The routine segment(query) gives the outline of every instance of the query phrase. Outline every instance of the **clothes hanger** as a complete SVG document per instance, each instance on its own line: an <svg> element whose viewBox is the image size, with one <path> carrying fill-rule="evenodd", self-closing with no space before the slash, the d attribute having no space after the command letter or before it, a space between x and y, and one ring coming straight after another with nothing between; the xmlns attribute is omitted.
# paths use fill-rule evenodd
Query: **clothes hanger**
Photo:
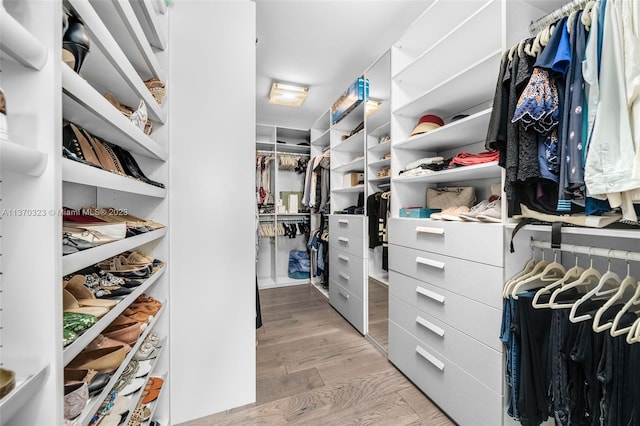
<svg viewBox="0 0 640 426"><path fill-rule="evenodd" d="M593 18L593 9L595 5L595 1L592 0L586 3L583 13L581 17L581 21L586 30L589 31L590 29Z"/></svg>
<svg viewBox="0 0 640 426"><path fill-rule="evenodd" d="M513 59L514 52L515 52L518 46L518 44L515 44L510 48L508 56L509 61L512 61Z"/></svg>
<svg viewBox="0 0 640 426"><path fill-rule="evenodd" d="M632 327L625 327L619 328L620 322L624 314L629 311L640 313L640 292L640 281L636 285L636 290L632 297L629 299L616 315L613 321L612 325L610 329L610 335L613 337L619 336L628 332Z"/></svg>
<svg viewBox="0 0 640 426"><path fill-rule="evenodd" d="M527 277L532 275L536 270L535 274L536 273L542 270L548 263L544 258L544 251L541 250L542 259L538 261L535 258L535 251L533 246L531 246L531 258L527 262L521 272L518 273L508 281L505 285L503 289L503 298L508 299L511 294L511 290L514 284L516 284L519 280Z"/></svg>
<svg viewBox="0 0 640 426"><path fill-rule="evenodd" d="M636 280L630 274L630 264L627 257L628 253L625 259L627 266L627 274L620 284L619 288L607 302L600 308L599 308L594 317L593 326L594 332L601 332L611 328L613 324L613 321L609 321L603 324L601 324L602 315L612 306L617 302L622 301L626 302L632 298L636 288Z"/></svg>
<svg viewBox="0 0 640 426"><path fill-rule="evenodd" d="M589 249L590 267L583 272L578 279L567 284L562 287L555 290L550 297L549 304L551 309L559 309L572 308L574 301L570 301L567 303L557 302L556 300L560 294L566 293L569 290L580 286L587 287L593 287L599 282L601 275L599 271L593 267L593 260Z"/></svg>
<svg viewBox="0 0 640 426"><path fill-rule="evenodd" d="M516 301L518 298L517 294L526 291L544 286L551 282L555 282L556 281L566 274L566 270L562 264L557 261L557 253L554 248L554 261L546 265L541 272L519 280L512 288L511 295Z"/></svg>
<svg viewBox="0 0 640 426"><path fill-rule="evenodd" d="M632 325L628 333L627 332L626 342L629 344L637 343L640 342L640 318L638 318Z"/></svg>
<svg viewBox="0 0 640 426"><path fill-rule="evenodd" d="M535 295L532 302L532 306L537 309L544 308L550 308L549 302L545 303L540 303L539 299L542 295L549 294L554 288L561 287L570 282L579 278L584 271L584 268L578 266L578 257L572 249L572 253L575 258L575 265L567 271L563 277L540 289Z"/></svg>
<svg viewBox="0 0 640 426"><path fill-rule="evenodd" d="M617 292L621 282L620 277L610 269L611 263L610 257L608 257L608 266L607 271L603 274L595 287L589 291L577 301L572 306L569 316L569 320L574 323L584 321L592 318L591 314L587 314L576 316L580 305L592 299L602 299L603 296L611 296Z"/></svg>

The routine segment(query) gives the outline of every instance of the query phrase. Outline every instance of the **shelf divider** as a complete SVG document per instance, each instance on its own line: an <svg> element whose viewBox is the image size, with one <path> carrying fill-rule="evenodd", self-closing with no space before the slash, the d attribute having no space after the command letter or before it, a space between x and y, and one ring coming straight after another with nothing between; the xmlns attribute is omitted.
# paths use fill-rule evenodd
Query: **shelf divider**
<svg viewBox="0 0 640 426"><path fill-rule="evenodd" d="M0 50L3 55L20 64L38 71L42 69L47 61L48 53L46 46L42 43L30 32L5 10L0 3Z"/></svg>

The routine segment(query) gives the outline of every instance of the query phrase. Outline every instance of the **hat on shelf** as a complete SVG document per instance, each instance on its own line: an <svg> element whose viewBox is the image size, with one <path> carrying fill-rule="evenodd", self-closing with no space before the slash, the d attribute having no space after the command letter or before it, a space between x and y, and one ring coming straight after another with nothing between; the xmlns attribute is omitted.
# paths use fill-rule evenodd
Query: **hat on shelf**
<svg viewBox="0 0 640 426"><path fill-rule="evenodd" d="M445 124L442 118L435 115L428 114L423 116L419 119L418 123L409 136L414 136L419 134L426 133L442 126Z"/></svg>

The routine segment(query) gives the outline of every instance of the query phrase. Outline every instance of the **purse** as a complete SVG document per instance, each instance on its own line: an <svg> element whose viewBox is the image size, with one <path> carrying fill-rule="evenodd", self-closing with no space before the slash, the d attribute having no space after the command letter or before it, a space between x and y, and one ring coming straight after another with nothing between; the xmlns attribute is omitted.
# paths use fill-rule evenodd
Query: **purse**
<svg viewBox="0 0 640 426"><path fill-rule="evenodd" d="M444 210L451 207L456 207L465 206L470 207L474 205L476 199L474 187L443 187L439 188L427 188L426 195L426 207L432 209L440 209Z"/></svg>

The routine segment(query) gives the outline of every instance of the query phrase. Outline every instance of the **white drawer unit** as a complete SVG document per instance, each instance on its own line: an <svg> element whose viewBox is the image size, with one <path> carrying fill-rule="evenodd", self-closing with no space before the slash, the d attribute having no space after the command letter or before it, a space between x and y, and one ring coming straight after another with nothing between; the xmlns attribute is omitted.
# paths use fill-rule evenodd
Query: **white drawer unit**
<svg viewBox="0 0 640 426"><path fill-rule="evenodd" d="M357 296L334 281L330 279L329 292L329 300L331 305L357 329L361 334L365 335L365 311L363 301L363 299Z"/></svg>
<svg viewBox="0 0 640 426"><path fill-rule="evenodd" d="M475 339L444 322L417 309L392 295L389 299L389 313L396 323L426 345L447 358L497 393L502 393L503 378L501 373L502 369L502 353ZM495 334L495 329L489 329Z"/></svg>
<svg viewBox="0 0 640 426"><path fill-rule="evenodd" d="M348 215L330 215L329 218L330 235L349 235L362 237L366 235L365 228L366 219L364 216Z"/></svg>
<svg viewBox="0 0 640 426"><path fill-rule="evenodd" d="M423 312L446 323L497 351L501 351L502 345L498 337L502 315L501 310L478 302L463 296L395 272L390 271L390 294Z"/></svg>
<svg viewBox="0 0 640 426"><path fill-rule="evenodd" d="M337 232L330 231L330 240L329 238L330 253L333 249L346 252L357 257L366 258L367 251L365 249L366 240L361 236L355 236L347 234L341 234Z"/></svg>
<svg viewBox="0 0 640 426"><path fill-rule="evenodd" d="M329 251L330 265L330 279L336 282L347 289L359 298L364 298L365 272L365 259L356 256L348 252L334 248Z"/></svg>
<svg viewBox="0 0 640 426"><path fill-rule="evenodd" d="M503 268L436 254L399 246L390 245L389 252L389 269L445 289L449 291L483 303L498 309L502 309L502 301L501 297L503 278Z"/></svg>
<svg viewBox="0 0 640 426"><path fill-rule="evenodd" d="M502 267L503 263L503 229L501 224L481 223L465 223L441 221L422 219L395 218L389 220L389 243L392 244L469 260Z"/></svg>
<svg viewBox="0 0 640 426"><path fill-rule="evenodd" d="M450 360L428 346L398 325L393 321L389 321L389 359L397 367L415 384L450 416L454 421L462 426L496 426L502 424L502 395L489 388Z"/></svg>

